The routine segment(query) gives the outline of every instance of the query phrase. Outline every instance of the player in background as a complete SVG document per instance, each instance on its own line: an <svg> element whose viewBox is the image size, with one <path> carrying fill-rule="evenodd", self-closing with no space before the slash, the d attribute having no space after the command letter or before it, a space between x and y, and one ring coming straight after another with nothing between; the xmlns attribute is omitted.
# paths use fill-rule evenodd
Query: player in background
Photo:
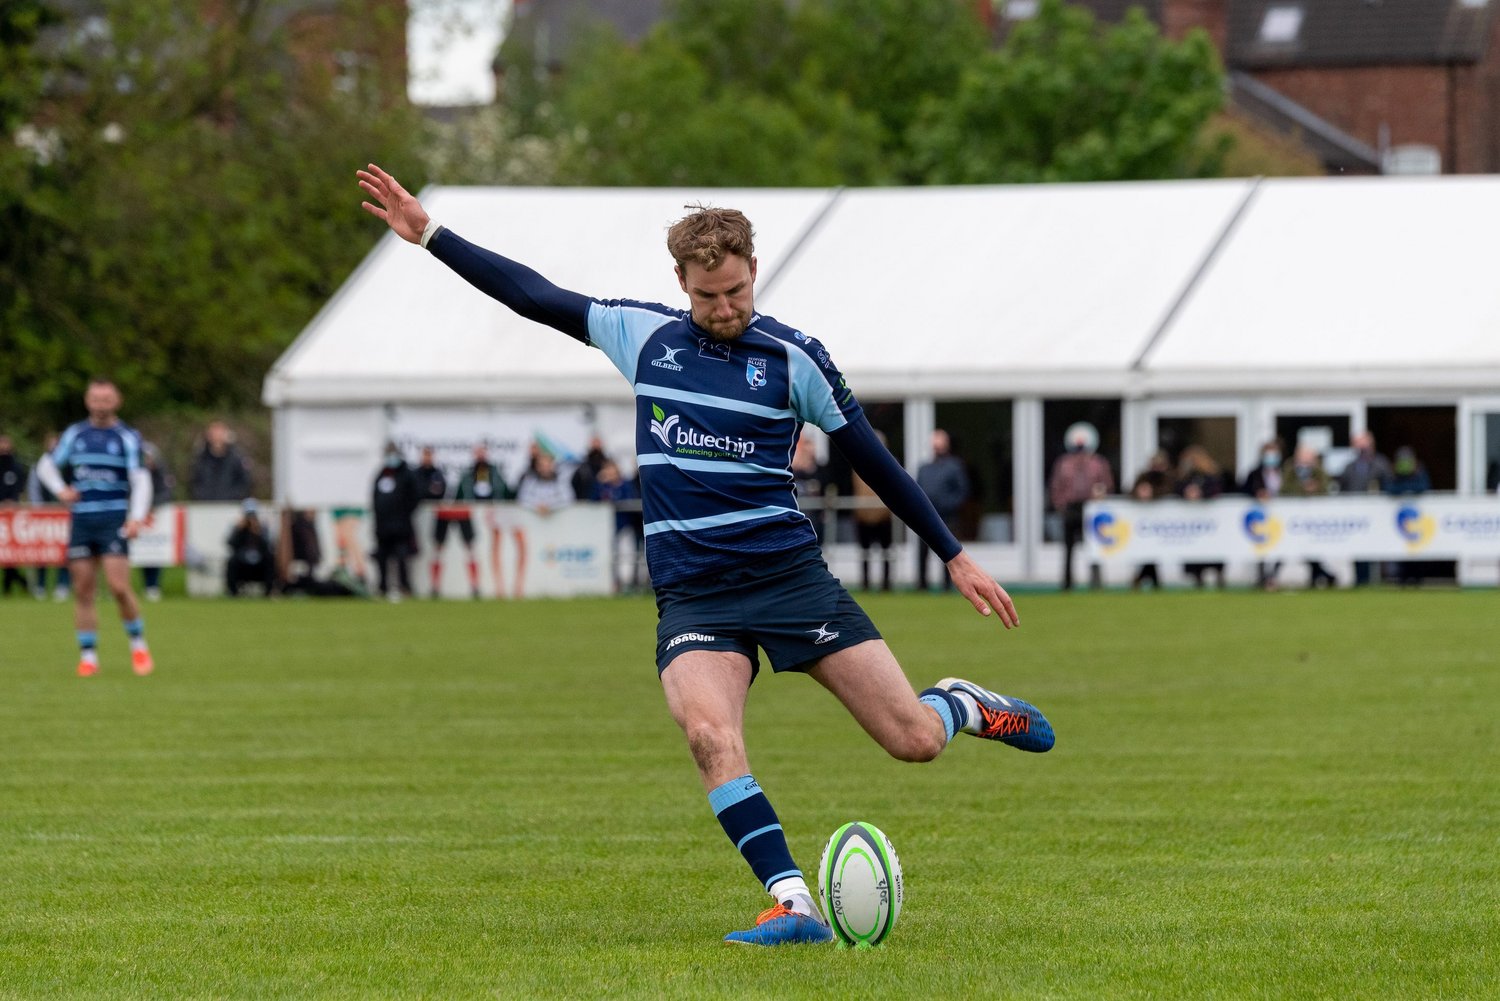
<svg viewBox="0 0 1500 1001"><path fill-rule="evenodd" d="M803 422L817 423L888 507L927 541L946 563L956 588L984 615L994 614L1007 628L1019 624L1010 595L966 554L916 484L879 440L828 353L816 340L753 310L756 264L750 222L736 210L701 208L672 226L666 239L689 310L627 300L602 301L559 288L529 268L469 243L433 220L394 177L374 165L357 173L361 187L373 201L362 206L408 242L419 244L479 289L520 314L602 350L634 387L647 557L659 609L657 667L669 710L685 734L710 803L723 830L773 899L751 930L732 932L726 940L759 946L832 940L768 798L750 773L742 723L749 689L764 649L774 671L803 670L836 696L872 738L899 761L931 761L960 730L1037 753L1053 746L1053 728L1033 706L951 677L917 694L871 621L827 569L808 518L797 509L790 461Z"/></svg>
<svg viewBox="0 0 1500 1001"><path fill-rule="evenodd" d="M90 381L83 400L90 417L65 429L55 449L39 459L37 473L42 484L70 508L71 522L68 556L75 607L75 624L80 654L77 673L86 678L98 672L97 644L98 614L96 607L97 577L101 566L128 636L134 673L145 676L155 667L144 634L144 624L130 578L129 540L136 537L150 510L152 498L151 475L142 460L142 443L139 434L116 417L123 398L112 381L101 377Z"/></svg>

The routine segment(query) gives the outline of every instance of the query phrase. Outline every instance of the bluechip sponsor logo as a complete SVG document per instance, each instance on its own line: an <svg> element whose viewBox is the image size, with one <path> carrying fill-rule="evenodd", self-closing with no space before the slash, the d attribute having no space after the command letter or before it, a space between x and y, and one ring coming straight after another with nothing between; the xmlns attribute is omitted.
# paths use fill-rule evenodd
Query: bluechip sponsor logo
<svg viewBox="0 0 1500 1001"><path fill-rule="evenodd" d="M672 649L681 644L687 642L713 642L717 640L714 635L695 632L688 632L677 635L670 640L667 645L668 650Z"/></svg>
<svg viewBox="0 0 1500 1001"><path fill-rule="evenodd" d="M716 435L688 425L681 425L679 415L668 416L658 404L652 404L653 419L649 430L675 455L711 458L747 458L755 452L755 443L745 439L724 435Z"/></svg>
<svg viewBox="0 0 1500 1001"><path fill-rule="evenodd" d="M668 417L659 405L652 404L653 419L650 425L650 432L670 448L671 444L670 438L673 430L679 421L679 417L675 415Z"/></svg>
<svg viewBox="0 0 1500 1001"><path fill-rule="evenodd" d="M752 389L757 389L767 385L767 361L763 358L748 358L746 369L746 376L747 382Z"/></svg>
<svg viewBox="0 0 1500 1001"><path fill-rule="evenodd" d="M662 357L651 361L652 366L678 372L683 371L683 365L677 361L677 355L686 348L674 348L663 346L664 353Z"/></svg>

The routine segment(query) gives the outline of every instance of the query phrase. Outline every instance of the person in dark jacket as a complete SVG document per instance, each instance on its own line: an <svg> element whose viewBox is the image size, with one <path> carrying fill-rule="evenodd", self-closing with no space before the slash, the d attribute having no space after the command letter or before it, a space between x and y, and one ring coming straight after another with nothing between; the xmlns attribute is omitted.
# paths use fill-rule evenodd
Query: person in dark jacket
<svg viewBox="0 0 1500 1001"><path fill-rule="evenodd" d="M245 500L242 506L242 516L231 531L227 541L229 556L226 566L226 588L229 596L238 597L243 586L248 583L260 584L264 596L269 597L273 593L274 575L274 562L272 549L265 526L261 520L258 507L254 500Z"/></svg>
<svg viewBox="0 0 1500 1001"><path fill-rule="evenodd" d="M0 504L13 504L23 501L29 471L28 466L15 455L10 435L0 434ZM18 567L6 566L3 571L3 593L8 596L14 584L24 593L29 589L26 577Z"/></svg>
<svg viewBox="0 0 1500 1001"><path fill-rule="evenodd" d="M936 429L931 438L933 458L919 468L915 482L927 496L946 526L956 534L959 514L970 493L970 482L963 460L952 453L950 436L944 429ZM928 586L928 558L932 551L925 543L919 541L918 572L918 588L925 591ZM952 585L951 578L943 571L943 588L947 591Z"/></svg>
<svg viewBox="0 0 1500 1001"><path fill-rule="evenodd" d="M394 602L412 595L409 562L416 549L413 516L421 497L418 479L393 441L386 446L383 464L374 481L372 493L372 505L376 543L375 558L378 567L380 592ZM391 588L390 567L394 562L397 574L397 589Z"/></svg>
<svg viewBox="0 0 1500 1001"><path fill-rule="evenodd" d="M203 447L195 456L190 475L190 498L195 501L239 501L251 496L252 486L248 463L232 441L228 425L217 420L210 423L205 430Z"/></svg>

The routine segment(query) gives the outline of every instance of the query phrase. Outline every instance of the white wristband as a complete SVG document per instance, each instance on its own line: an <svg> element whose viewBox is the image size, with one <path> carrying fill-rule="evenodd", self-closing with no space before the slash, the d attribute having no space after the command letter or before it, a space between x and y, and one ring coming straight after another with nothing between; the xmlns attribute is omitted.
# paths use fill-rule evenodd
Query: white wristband
<svg viewBox="0 0 1500 1001"><path fill-rule="evenodd" d="M429 241L439 228L441 228L439 223L435 220L430 218L422 233L420 240L420 245L424 250L427 246Z"/></svg>

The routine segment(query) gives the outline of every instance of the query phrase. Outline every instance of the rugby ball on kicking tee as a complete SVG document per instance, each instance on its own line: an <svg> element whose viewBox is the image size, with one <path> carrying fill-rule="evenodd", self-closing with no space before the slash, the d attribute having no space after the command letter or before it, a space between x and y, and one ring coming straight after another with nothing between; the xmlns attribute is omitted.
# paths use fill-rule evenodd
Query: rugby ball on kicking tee
<svg viewBox="0 0 1500 1001"><path fill-rule="evenodd" d="M838 940L843 944L859 947L872 947L884 941L894 928L902 907L902 875L899 859L889 840L881 830L866 822L851 822L840 827L828 841L819 869L819 890L824 911Z"/></svg>

